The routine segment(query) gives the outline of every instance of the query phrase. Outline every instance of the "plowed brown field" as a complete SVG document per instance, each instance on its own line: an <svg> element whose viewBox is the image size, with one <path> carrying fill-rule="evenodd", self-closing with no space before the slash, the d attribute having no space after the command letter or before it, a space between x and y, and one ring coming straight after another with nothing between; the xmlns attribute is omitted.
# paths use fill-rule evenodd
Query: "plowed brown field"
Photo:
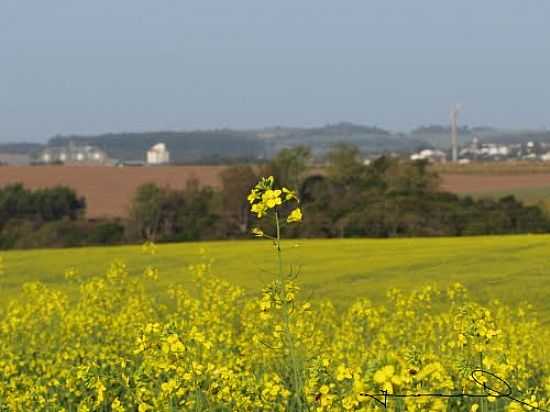
<svg viewBox="0 0 550 412"><path fill-rule="evenodd" d="M501 192L509 190L512 192L517 189L540 188L546 188L550 187L550 173L544 174L519 174L497 175L469 174L446 174L442 175L442 186L443 190L459 193Z"/></svg>
<svg viewBox="0 0 550 412"><path fill-rule="evenodd" d="M183 188L188 180L196 177L201 184L220 187L219 173L225 166L177 166L155 167L122 167L64 166L0 166L0 187L10 183L20 182L29 188L51 187L57 185L66 185L76 190L78 194L85 197L88 205L87 216L91 218L104 217L127 217L129 203L137 187L144 183L152 182L174 188ZM501 192L532 188L550 188L550 173L544 174L487 175L481 174L442 174L442 189L456 193L466 193Z"/></svg>
<svg viewBox="0 0 550 412"><path fill-rule="evenodd" d="M85 196L87 203L87 216L91 218L102 217L122 217L127 216L129 203L137 187L144 183L153 182L163 186L168 186L174 188L183 188L188 180L196 177L202 184L216 187L220 185L219 174L224 166L181 166L153 167L105 167L83 166L5 166L0 168L0 187L10 183L20 182L29 188L39 188L63 185L73 188L81 196Z"/></svg>

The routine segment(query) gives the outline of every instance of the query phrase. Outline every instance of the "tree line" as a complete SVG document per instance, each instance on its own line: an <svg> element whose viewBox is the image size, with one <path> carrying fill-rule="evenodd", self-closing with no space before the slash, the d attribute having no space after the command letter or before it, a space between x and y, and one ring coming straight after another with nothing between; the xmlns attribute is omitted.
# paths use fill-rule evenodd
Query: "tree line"
<svg viewBox="0 0 550 412"><path fill-rule="evenodd" d="M146 241L167 242L250 237L250 230L260 225L249 212L247 194L261 176L273 175L278 184L298 190L303 212L303 224L286 229L285 236L325 238L346 237L453 236L499 234L542 233L550 232L550 219L540 207L524 205L512 195L498 199L475 199L441 191L439 175L424 161L405 161L385 155L365 165L357 147L341 144L330 149L323 166L313 164L310 149L303 147L282 150L270 162L259 165L232 165L222 171L219 189L201 185L195 180L189 181L183 189L174 189L151 183L140 186L132 199L129 216L125 219L91 221L85 219L85 200L68 188L61 187L31 191L18 184L0 189L0 248L15 248L101 244L136 243Z"/></svg>
<svg viewBox="0 0 550 412"><path fill-rule="evenodd" d="M50 247L58 247L118 243L124 241L124 226L115 221L89 221L85 219L86 202L84 198L77 195L73 189L61 186L34 190L26 189L22 184L16 183L0 188L0 249Z"/></svg>

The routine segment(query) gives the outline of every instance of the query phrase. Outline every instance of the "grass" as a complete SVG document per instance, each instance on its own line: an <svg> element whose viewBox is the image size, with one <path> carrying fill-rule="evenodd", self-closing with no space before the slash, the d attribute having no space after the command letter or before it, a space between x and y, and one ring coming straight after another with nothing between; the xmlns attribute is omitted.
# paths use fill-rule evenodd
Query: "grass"
<svg viewBox="0 0 550 412"><path fill-rule="evenodd" d="M314 300L329 298L342 308L357 298L367 297L378 303L382 301L387 290L394 287L406 290L430 283L443 286L459 281L464 284L476 300L481 301L497 298L510 306L522 301L531 302L539 312L545 325L550 325L550 237L540 235L457 238L389 239L385 240L363 239L286 241L285 262L300 270L299 281L305 292ZM90 276L104 272L111 261L118 259L127 263L131 275L139 275L148 264L160 269L159 289L174 282L186 282L188 278L188 265L200 262L202 248L214 262L214 272L219 276L256 292L268 281L274 278L276 267L272 245L267 241L250 240L159 245L157 255L144 255L139 246L102 247L3 252L5 271L0 288L0 297L3 302L16 295L24 282L38 280L73 293L76 286L64 278L65 268L77 267L82 276Z"/></svg>

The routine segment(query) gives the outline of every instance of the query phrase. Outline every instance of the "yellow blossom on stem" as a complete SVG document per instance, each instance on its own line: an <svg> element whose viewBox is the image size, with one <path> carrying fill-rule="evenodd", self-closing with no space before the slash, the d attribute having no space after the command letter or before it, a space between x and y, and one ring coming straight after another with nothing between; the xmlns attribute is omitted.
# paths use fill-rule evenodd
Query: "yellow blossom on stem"
<svg viewBox="0 0 550 412"><path fill-rule="evenodd" d="M281 193L283 192L280 190L268 190L263 193L262 197L262 201L267 208L274 208L274 207L282 204Z"/></svg>
<svg viewBox="0 0 550 412"><path fill-rule="evenodd" d="M258 237L262 237L264 236L264 232L259 228L254 228L251 230L252 234L253 234Z"/></svg>
<svg viewBox="0 0 550 412"><path fill-rule="evenodd" d="M297 208L293 210L288 217L287 220L288 223L301 222L302 218L302 213L300 208Z"/></svg>

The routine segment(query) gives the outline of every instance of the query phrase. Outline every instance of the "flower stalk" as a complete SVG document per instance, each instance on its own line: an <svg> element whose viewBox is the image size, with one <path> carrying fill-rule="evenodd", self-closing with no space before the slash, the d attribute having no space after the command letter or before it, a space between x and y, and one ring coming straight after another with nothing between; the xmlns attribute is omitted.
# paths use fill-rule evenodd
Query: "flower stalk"
<svg viewBox="0 0 550 412"><path fill-rule="evenodd" d="M248 198L251 205L251 211L260 219L271 213L273 214L275 230L274 235L270 235L258 228L253 228L252 233L258 237L262 237L272 240L276 249L278 268L278 282L273 293L276 301L280 298L283 320L282 340L286 351L290 373L290 379L292 387L292 396L290 400L289 410L304 410L305 400L304 387L302 373L303 369L298 360L296 344L291 327L291 315L293 304L292 299L287 292L287 276L285 276L281 243L282 213L290 203L300 204L295 192L287 188L275 189L273 176L262 179L252 190ZM296 206L287 214L286 224L299 223L302 219L302 213L300 208Z"/></svg>

